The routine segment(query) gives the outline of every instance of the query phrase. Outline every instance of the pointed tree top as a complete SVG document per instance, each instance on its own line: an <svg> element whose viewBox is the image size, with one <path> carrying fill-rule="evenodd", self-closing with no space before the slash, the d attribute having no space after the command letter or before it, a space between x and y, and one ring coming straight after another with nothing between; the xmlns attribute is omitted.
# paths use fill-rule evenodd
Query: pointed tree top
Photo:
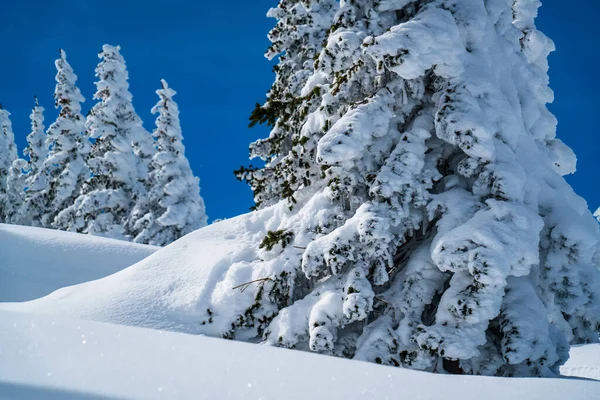
<svg viewBox="0 0 600 400"><path fill-rule="evenodd" d="M38 97L36 96L34 96L34 106L32 110L32 115L31 117L32 119L34 114L39 114L43 113L44 109L44 108L40 106ZM43 120L43 117L42 118Z"/></svg>
<svg viewBox="0 0 600 400"><path fill-rule="evenodd" d="M59 49L59 58L55 60L55 65L58 71L69 71L66 73L73 73L73 72L72 68L67 60L67 56L65 51L63 49Z"/></svg>
<svg viewBox="0 0 600 400"><path fill-rule="evenodd" d="M121 48L120 45L112 46L114 45L104 44L102 47L102 51L98 54L99 58L103 58L110 54L114 54L120 56L120 52Z"/></svg>
<svg viewBox="0 0 600 400"><path fill-rule="evenodd" d="M66 58L66 53L63 49L59 49L60 57L54 61L57 72L55 79L57 84L55 88L55 92L54 96L56 101L54 106L59 107L60 103L59 98L68 98L73 101L82 102L85 100L76 86L77 76L74 72L72 67Z"/></svg>
<svg viewBox="0 0 600 400"><path fill-rule="evenodd" d="M168 100L172 99L173 96L177 94L177 92L170 88L166 80L165 79L161 79L162 89L157 90L156 92L160 98L164 100Z"/></svg>

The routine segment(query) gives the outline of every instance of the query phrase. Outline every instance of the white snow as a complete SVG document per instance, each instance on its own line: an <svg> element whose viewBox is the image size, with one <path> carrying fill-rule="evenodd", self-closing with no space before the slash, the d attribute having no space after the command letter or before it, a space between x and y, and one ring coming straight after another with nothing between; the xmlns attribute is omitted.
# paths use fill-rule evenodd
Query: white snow
<svg viewBox="0 0 600 400"><path fill-rule="evenodd" d="M208 303L208 298L219 284L223 297L230 298L222 301L222 308L213 312L234 314L246 304L238 300L245 297L237 290L232 290L233 285L222 281L228 270L236 271L236 262L255 259L254 252L247 249L256 248L264 236L264 222L258 220L266 214L261 212L223 221L194 232L175 242L135 265L105 278L58 290L46 297L29 302L0 304L0 309L6 309L63 316L151 328L193 333L199 333L199 322L206 313L206 307L201 308L200 304ZM148 249L150 247L133 245L123 242L118 242L134 248ZM220 335L219 329L215 327L208 334ZM77 257L76 263L81 264L81 258Z"/></svg>
<svg viewBox="0 0 600 400"><path fill-rule="evenodd" d="M600 380L600 344L593 344L572 346L569 360L560 368L561 375L586 378Z"/></svg>
<svg viewBox="0 0 600 400"><path fill-rule="evenodd" d="M0 341L0 398L335 398L586 399L600 399L600 383L581 379L509 379L469 375L554 376L568 355L568 342L597 341L600 319L599 230L586 205L560 175L575 171L575 155L556 136L556 120L545 107L554 97L548 86L548 55L555 45L533 26L539 0L495 0L431 1L397 10L416 0L284 1L268 14L280 20L269 36L273 44L266 55L283 54L267 106L285 107L269 138L254 142L250 153L266 161L266 168L237 173L252 184L260 210L195 231L161 250L102 239L19 227L0 226ZM156 148L179 138L176 105L165 106L157 130L174 128L170 140L153 144L131 104L124 61L118 47L104 46L97 72L97 103L87 121L88 134L96 140L92 149L91 176L76 202L83 177L81 135L80 95L64 56L66 85L59 79L57 99L76 100L73 118L62 118L73 138L48 135L52 155L43 163L67 182L50 186L60 194L49 203L41 194L35 201L55 206L43 220L44 225L127 238L153 220L178 226L179 206L161 216L129 210L149 197L147 172L163 175L170 200L160 206L169 210L188 186L172 184L174 155L154 155ZM599 378L600 346L573 347L573 357L561 370L565 376ZM0 153L14 153L7 111L0 112L6 147L0 139ZM352 358L356 361L281 350L277 345ZM15 178L23 162L15 162L8 180L12 189L21 186ZM382 366L375 363L438 371L438 375ZM207 338L202 335L275 345L263 346ZM0 161L0 184L9 173ZM252 117L272 120L258 108ZM467 375L449 376L444 371L463 370ZM36 179L26 197L40 184Z"/></svg>
<svg viewBox="0 0 600 400"><path fill-rule="evenodd" d="M270 347L183 334L25 314L0 312L0 398L19 399L84 399L88 400L111 399L287 399L345 399L423 399L458 398L462 400L535 399L545 400L562 399L593 400L600 398L600 382L576 379L498 378L433 374Z"/></svg>
<svg viewBox="0 0 600 400"><path fill-rule="evenodd" d="M157 247L148 246L87 235L38 228L0 224L0 301L27 301L43 296L63 287L101 278L114 273L135 263L156 251Z"/></svg>
<svg viewBox="0 0 600 400"><path fill-rule="evenodd" d="M217 334L223 327L217 325L245 308L247 292L232 289L232 282L253 279L247 264L257 256L250 248L256 248L265 233L281 216L277 207L271 208L217 223L189 235L132 266L105 278L61 289L41 299L22 303L0 303L0 322L0 398L47 399L282 399L383 399L412 398L431 399L445 397L467 399L597 399L600 395L600 382L572 379L513 379L433 374L271 347L184 334L179 332ZM0 225L0 248L3 258L0 268L0 300L21 300L18 296L34 297L58 287L103 276L153 253L156 248L91 236L27 227ZM564 375L600 379L600 344L574 347L573 358L560 370ZM222 306L211 311L221 317L213 324L200 325L207 304L216 304L217 300ZM180 331L170 332L123 326L130 325ZM332 317L323 306L324 316L309 315L319 320ZM75 318L112 322L120 325L80 320ZM316 311L310 306L304 312Z"/></svg>

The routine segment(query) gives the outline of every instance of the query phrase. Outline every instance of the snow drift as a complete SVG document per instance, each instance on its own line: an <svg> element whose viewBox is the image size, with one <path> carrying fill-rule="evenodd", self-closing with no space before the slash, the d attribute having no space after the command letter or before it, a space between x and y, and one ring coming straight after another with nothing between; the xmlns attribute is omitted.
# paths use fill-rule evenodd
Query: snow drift
<svg viewBox="0 0 600 400"><path fill-rule="evenodd" d="M0 304L1 309L40 313L128 325L190 333L201 333L201 321L205 314L211 295L219 285L233 300L214 312L233 314L236 310L235 299L244 295L222 282L228 270L240 262L254 260L256 255L252 248L257 248L265 233L263 219L273 213L263 211L223 221L192 233L128 268L105 278L58 290L46 297L29 302ZM85 264L90 257L72 257L71 268L77 269L79 264ZM130 248L149 248L118 241ZM217 328L209 332L202 329L202 333L219 335ZM31 252L46 260L47 255L41 252ZM66 250L60 247L60 253Z"/></svg>
<svg viewBox="0 0 600 400"><path fill-rule="evenodd" d="M195 336L96 323L2 312L0 318L3 327L0 331L0 348L2 355L0 366L0 398L51 399L231 399L248 398L265 400L278 399L395 399L399 398L418 399L460 398L464 400L535 399L543 400L564 399L592 400L600 397L600 382L572 379L513 379L433 374L268 347Z"/></svg>
<svg viewBox="0 0 600 400"><path fill-rule="evenodd" d="M39 228L0 224L0 301L26 301L44 296L60 288L104 277L121 270L145 258L159 248L92 236Z"/></svg>

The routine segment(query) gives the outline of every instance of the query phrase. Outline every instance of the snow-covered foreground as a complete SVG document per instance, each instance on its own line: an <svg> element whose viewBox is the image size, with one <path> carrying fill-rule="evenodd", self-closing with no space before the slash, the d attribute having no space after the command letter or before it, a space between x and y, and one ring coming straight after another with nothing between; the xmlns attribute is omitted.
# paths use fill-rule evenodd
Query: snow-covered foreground
<svg viewBox="0 0 600 400"><path fill-rule="evenodd" d="M217 335L222 326L200 324L205 305L215 293L227 300L214 313L237 313L244 304L246 294L232 288L231 279L241 282L253 279L242 266L260 256L255 250L265 234L280 218L276 207L218 223L197 231L154 253L155 248L93 237L39 229L0 225L3 262L0 267L2 300L22 300L45 294L61 286L98 278L116 271L113 275L61 289L45 297L29 302L0 304L0 341L0 399L146 399L158 398L225 399L229 398L276 399L377 399L457 397L463 399L600 399L600 382L577 379L511 379L463 376L437 375L282 349L185 334L204 333ZM565 375L600 379L600 345L574 347L571 360L560 371ZM178 331L172 332L137 328L123 325ZM111 324L83 320L105 321Z"/></svg>
<svg viewBox="0 0 600 400"><path fill-rule="evenodd" d="M560 399L595 400L600 398L600 382L576 379L517 379L468 376L438 375L276 348L190 335L106 324L15 313L1 312L0 317L0 398L19 399L212 399L345 399L427 399L458 398L462 400L533 399Z"/></svg>
<svg viewBox="0 0 600 400"><path fill-rule="evenodd" d="M0 224L0 301L23 301L35 299L46 295L60 288L104 277L121 270L145 258L159 248L87 235L21 226Z"/></svg>
<svg viewBox="0 0 600 400"><path fill-rule="evenodd" d="M244 307L246 293L235 290L228 277L236 267L259 257L255 250L267 231L279 218L277 208L271 208L214 224L193 233L158 251L134 265L104 278L61 289L45 297L28 302L0 303L0 310L22 313L46 314L51 317L64 317L163 330L218 336L223 327L218 324L205 325L201 324L208 303L215 292L227 301L212 311L217 315L234 314ZM84 280L90 274L92 279L125 267L128 263L153 252L154 248L93 237L29 228L1 226L0 234L6 235L2 244L12 239L14 244L8 246L14 264L20 255L25 258L18 276L22 277L18 285L14 282L2 294L15 296L31 282L39 282L46 290L70 283L68 279ZM560 371L565 375L600 379L600 345L572 348L574 357ZM35 260L55 260L47 263L53 270L37 272ZM249 282L255 276L238 276L234 275L235 282ZM125 331L151 335L146 331ZM231 352L224 348L224 355Z"/></svg>
<svg viewBox="0 0 600 400"><path fill-rule="evenodd" d="M189 333L218 334L223 327L200 325L206 302L216 292L228 301L214 313L240 312L235 307L243 307L245 294L233 289L228 277L236 267L259 257L254 250L279 218L277 209L273 208L220 222L195 232L156 252L154 248L94 237L40 229L0 225L3 260L0 267L2 300L18 301L45 294L57 288L91 279L95 280L60 289L45 297L27 302L0 303L0 309L15 311L0 313L0 398L33 398L198 398L199 393L207 394L202 398L281 398L283 392L286 398L396 398L400 392L411 398L435 398L453 392L463 398L478 398L486 393L494 393L501 398L597 398L600 394L600 383L577 380L532 380L442 376L384 367L304 353L203 337L69 319L65 317ZM600 379L600 345L573 348L573 359L560 371L565 375ZM233 276L236 282L250 281L254 276Z"/></svg>

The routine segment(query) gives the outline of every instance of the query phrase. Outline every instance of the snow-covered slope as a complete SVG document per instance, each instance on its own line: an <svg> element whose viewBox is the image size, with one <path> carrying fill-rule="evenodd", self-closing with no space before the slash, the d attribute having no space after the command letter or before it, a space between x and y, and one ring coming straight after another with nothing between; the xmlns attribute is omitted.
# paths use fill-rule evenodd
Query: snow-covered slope
<svg viewBox="0 0 600 400"><path fill-rule="evenodd" d="M206 296L210 295L233 264L257 258L253 250L264 236L265 221L272 213L268 210L257 213L252 213L211 225L190 234L153 254L135 265L105 278L58 290L50 295L30 302L0 304L0 309L49 314L106 322L198 334L199 321L207 309L200 306ZM231 292L233 301L214 312L226 312L229 306L234 313L236 296L244 295L224 284L222 289ZM72 263L85 265L90 257L75 256ZM45 258L40 250L39 256Z"/></svg>
<svg viewBox="0 0 600 400"><path fill-rule="evenodd" d="M104 277L123 269L145 258L159 248L87 235L21 226L0 224L0 301L23 301L35 299L48 294L60 288Z"/></svg>
<svg viewBox="0 0 600 400"><path fill-rule="evenodd" d="M560 399L595 400L600 398L600 382L572 379L512 379L469 376L438 375L300 352L217 339L98 323L2 312L0 316L0 351L0 398L21 399L229 399L345 399L438 399L487 400L510 399L547 400Z"/></svg>
<svg viewBox="0 0 600 400"><path fill-rule="evenodd" d="M211 311L217 315L234 314L246 304L248 291L242 293L232 287L239 282L248 282L260 275L262 271L253 271L253 275L244 275L249 272L248 263L261 255L254 251L268 230L279 223L282 211L276 207L271 208L214 224L192 233L131 266L104 278L61 289L43 298L21 303L0 303L0 310L73 318L187 333L220 336L222 325L201 323L206 313L206 305L215 294L225 301ZM47 291L77 280L94 279L125 267L130 262L136 261L153 252L154 248L94 237L37 229L0 225L0 245L12 265L22 262L18 280L13 276L11 283L0 282L2 297L19 295L31 283L30 295L42 289ZM600 379L600 345L573 348L574 357L560 371L565 375ZM6 276L6 263L1 263L0 272Z"/></svg>

